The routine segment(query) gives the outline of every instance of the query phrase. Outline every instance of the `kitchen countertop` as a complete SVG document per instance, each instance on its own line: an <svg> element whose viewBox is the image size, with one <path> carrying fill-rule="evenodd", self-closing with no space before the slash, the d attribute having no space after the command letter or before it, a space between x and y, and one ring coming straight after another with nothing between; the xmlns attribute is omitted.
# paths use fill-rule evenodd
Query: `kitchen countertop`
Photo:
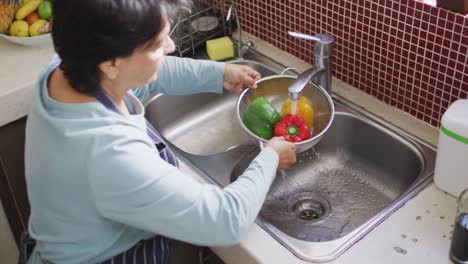
<svg viewBox="0 0 468 264"><path fill-rule="evenodd" d="M27 115L30 109L34 92L34 85L37 78L47 63L51 58L53 53L53 49L51 45L39 47L25 47L9 42L2 38L0 41L0 78L1 82L0 89L0 127L8 123Z"/></svg>
<svg viewBox="0 0 468 264"><path fill-rule="evenodd" d="M327 263L422 263L431 264L450 263L448 256L452 226L456 208L456 199L431 184L422 191L339 257L335 260ZM53 54L52 46L40 47L23 47L0 40L1 67L0 74L1 85L0 92L0 126L13 121L26 115L29 111L34 90L34 83L38 75ZM227 263L308 263L297 258L255 223L242 237L241 242L237 245L229 247L216 247L212 249ZM433 145L437 145L438 130L402 111L390 106L363 92L337 79L333 79L333 92L372 112L393 124ZM297 58L281 51L261 40L251 36L251 40L256 44L258 51L289 67L295 67L301 72L311 66ZM181 169L201 181L203 180L186 165L181 162ZM397 247L403 249L398 252Z"/></svg>

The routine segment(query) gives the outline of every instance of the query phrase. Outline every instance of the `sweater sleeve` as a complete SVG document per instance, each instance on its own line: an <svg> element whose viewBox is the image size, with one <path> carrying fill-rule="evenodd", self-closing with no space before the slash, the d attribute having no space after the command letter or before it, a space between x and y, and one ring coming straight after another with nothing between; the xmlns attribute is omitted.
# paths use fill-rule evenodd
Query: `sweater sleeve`
<svg viewBox="0 0 468 264"><path fill-rule="evenodd" d="M199 245L214 246L232 245L238 242L241 233L253 223L262 205L268 190L274 178L279 159L275 151L270 148L263 149L241 176L234 182L222 189L213 185L200 183L160 158L156 149L150 143L137 137L123 136L104 144L100 144L93 152L89 166L89 179L98 211L105 217L137 228L179 240ZM124 135L129 135L132 131L118 130Z"/></svg>
<svg viewBox="0 0 468 264"><path fill-rule="evenodd" d="M207 60L196 60L188 58L182 58L171 56L166 56L159 72L156 80L141 88L138 88L134 90L135 95L142 101L143 101L153 94L162 93L174 95L181 94L190 94L206 92L218 93L222 93L223 89L224 71L224 63Z"/></svg>

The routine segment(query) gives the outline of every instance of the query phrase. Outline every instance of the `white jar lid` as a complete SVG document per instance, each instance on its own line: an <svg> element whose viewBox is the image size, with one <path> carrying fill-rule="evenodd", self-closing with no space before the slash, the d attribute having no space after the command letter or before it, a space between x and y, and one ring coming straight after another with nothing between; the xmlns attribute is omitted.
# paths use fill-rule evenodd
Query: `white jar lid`
<svg viewBox="0 0 468 264"><path fill-rule="evenodd" d="M441 131L447 135L455 139L464 143L468 144L468 99L461 99L454 102L447 110L444 114L441 121Z"/></svg>

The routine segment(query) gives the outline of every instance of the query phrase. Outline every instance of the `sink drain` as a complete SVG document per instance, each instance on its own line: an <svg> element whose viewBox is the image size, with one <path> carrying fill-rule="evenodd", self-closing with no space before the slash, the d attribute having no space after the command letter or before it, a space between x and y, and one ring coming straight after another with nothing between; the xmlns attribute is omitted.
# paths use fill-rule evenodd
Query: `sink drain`
<svg viewBox="0 0 468 264"><path fill-rule="evenodd" d="M330 210L329 202L318 194L310 192L303 192L295 195L289 200L289 210L293 217L297 219L302 222L309 223L313 223L318 221L322 219L327 216Z"/></svg>
<svg viewBox="0 0 468 264"><path fill-rule="evenodd" d="M323 214L324 209L322 205L322 204L317 203L317 201L301 201L294 205L294 211L296 215L298 215L299 218L303 220L316 220L320 218Z"/></svg>

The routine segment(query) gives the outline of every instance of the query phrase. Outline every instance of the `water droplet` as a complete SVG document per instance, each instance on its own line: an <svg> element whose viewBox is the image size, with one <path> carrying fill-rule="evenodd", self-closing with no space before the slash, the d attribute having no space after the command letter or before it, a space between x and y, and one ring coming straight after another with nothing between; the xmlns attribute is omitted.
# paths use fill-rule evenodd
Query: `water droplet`
<svg viewBox="0 0 468 264"><path fill-rule="evenodd" d="M416 243L418 242L418 239L416 238L414 238L410 240L413 242Z"/></svg>
<svg viewBox="0 0 468 264"><path fill-rule="evenodd" d="M401 254L406 254L407 252L407 250L401 248L401 247L396 246L394 247L393 247L395 251L396 251Z"/></svg>
<svg viewBox="0 0 468 264"><path fill-rule="evenodd" d="M446 238L446 235L445 234L441 237Z"/></svg>
<svg viewBox="0 0 468 264"><path fill-rule="evenodd" d="M406 234L401 234L402 239L405 239L406 238Z"/></svg>
<svg viewBox="0 0 468 264"><path fill-rule="evenodd" d="M431 212L428 210L424 211L429 214Z"/></svg>
<svg viewBox="0 0 468 264"><path fill-rule="evenodd" d="M416 219L416 220L420 220L421 218L421 216L417 216Z"/></svg>
<svg viewBox="0 0 468 264"><path fill-rule="evenodd" d="M440 216L440 219L445 219L445 216Z"/></svg>

